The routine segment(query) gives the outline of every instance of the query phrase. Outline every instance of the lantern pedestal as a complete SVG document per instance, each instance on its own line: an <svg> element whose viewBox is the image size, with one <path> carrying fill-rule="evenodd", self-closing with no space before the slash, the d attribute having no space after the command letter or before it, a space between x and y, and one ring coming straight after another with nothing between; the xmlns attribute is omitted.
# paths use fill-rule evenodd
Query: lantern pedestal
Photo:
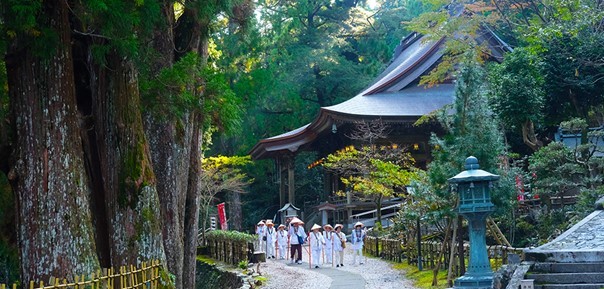
<svg viewBox="0 0 604 289"><path fill-rule="evenodd" d="M487 289L491 288L493 276L488 256L486 245L486 219L491 211L487 212L459 213L467 219L469 223L470 249L469 257L470 259L467 270L465 275L459 278L454 281L454 288L474 288Z"/></svg>

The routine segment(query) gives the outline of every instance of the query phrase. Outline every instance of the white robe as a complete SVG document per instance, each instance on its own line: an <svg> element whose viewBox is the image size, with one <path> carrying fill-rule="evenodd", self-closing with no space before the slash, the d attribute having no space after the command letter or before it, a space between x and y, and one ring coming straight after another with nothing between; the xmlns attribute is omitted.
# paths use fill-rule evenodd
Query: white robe
<svg viewBox="0 0 604 289"><path fill-rule="evenodd" d="M312 260L312 265L317 266L321 263L321 258L320 260L322 248L325 244L325 240L323 236L320 232L310 232L309 235L309 244L311 248Z"/></svg>
<svg viewBox="0 0 604 289"><path fill-rule="evenodd" d="M363 249L365 234L367 233L362 229L358 231L357 230L353 230L351 236L352 249L357 250Z"/></svg>
<svg viewBox="0 0 604 289"><path fill-rule="evenodd" d="M338 235L337 231L334 235L334 244L333 242L334 247L334 251L338 252L343 251L344 248L342 246L342 241L346 242L346 237L344 233L340 232Z"/></svg>
<svg viewBox="0 0 604 289"><path fill-rule="evenodd" d="M276 235L276 231L274 227L267 227L265 231L267 252L266 251L266 256L269 257L275 257L275 249Z"/></svg>
<svg viewBox="0 0 604 289"><path fill-rule="evenodd" d="M287 256L288 236L288 232L284 230L278 230L276 233L277 236L278 252L279 257L284 258Z"/></svg>
<svg viewBox="0 0 604 289"><path fill-rule="evenodd" d="M290 245L297 245L299 244L298 240L297 235L303 238L304 239L306 239L307 236L302 226L298 226L297 231L293 225L292 225L289 230L290 240Z"/></svg>
<svg viewBox="0 0 604 289"><path fill-rule="evenodd" d="M337 240L333 231L328 232L324 230L323 235L323 236L325 240L324 252L325 256L325 264L331 264L332 262L334 239L335 237Z"/></svg>

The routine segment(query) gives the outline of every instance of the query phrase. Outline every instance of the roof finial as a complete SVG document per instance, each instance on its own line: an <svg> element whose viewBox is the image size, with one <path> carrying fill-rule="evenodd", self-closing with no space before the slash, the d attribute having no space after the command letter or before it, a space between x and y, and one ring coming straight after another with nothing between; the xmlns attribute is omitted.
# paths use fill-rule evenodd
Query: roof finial
<svg viewBox="0 0 604 289"><path fill-rule="evenodd" d="M468 170L475 170L480 168L477 158L473 156L471 156L467 158L465 162L465 169Z"/></svg>

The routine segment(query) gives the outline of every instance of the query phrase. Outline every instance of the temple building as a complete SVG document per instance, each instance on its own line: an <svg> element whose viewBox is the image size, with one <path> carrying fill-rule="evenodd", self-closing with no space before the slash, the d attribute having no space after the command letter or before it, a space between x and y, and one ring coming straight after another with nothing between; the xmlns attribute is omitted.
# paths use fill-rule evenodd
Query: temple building
<svg viewBox="0 0 604 289"><path fill-rule="evenodd" d="M431 40L425 36L417 33L411 33L401 41L395 50L392 61L382 73L369 85L355 96L344 102L331 106L320 108L315 119L310 123L288 132L261 140L251 149L250 154L254 160L273 159L276 163L278 176L280 207L289 203L300 207L304 204L296 204L294 164L297 155L303 151L315 152L318 160L306 166L311 169L320 164L322 158L336 151L354 145L361 145L347 137L358 122L380 120L389 127L389 135L380 145L406 146L416 161L416 167L425 168L430 159L430 150L429 141L431 133L443 134L443 130L436 122L414 127L414 123L421 117L454 102L455 88L454 80L449 80L434 86L429 87L419 84L421 77L427 74L438 65L443 58L445 39ZM310 212L304 212L304 216L307 220L313 218L318 223L326 219L331 223L350 224L359 220L370 226L375 219L375 206L373 202L355 199L350 196L346 197L335 196L334 192L343 189L338 176L325 172L324 189L330 197L315 205ZM488 28L482 28L477 38L478 42L483 44L490 50L491 60L501 62L504 53L512 49ZM383 202L382 214L385 221L396 212L400 200L395 198Z"/></svg>

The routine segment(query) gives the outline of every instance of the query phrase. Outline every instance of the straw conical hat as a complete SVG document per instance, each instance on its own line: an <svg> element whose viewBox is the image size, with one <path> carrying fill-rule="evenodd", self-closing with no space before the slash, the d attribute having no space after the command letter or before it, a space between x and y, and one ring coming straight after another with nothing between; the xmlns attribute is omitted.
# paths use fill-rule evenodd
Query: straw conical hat
<svg viewBox="0 0 604 289"><path fill-rule="evenodd" d="M329 224L327 224L322 227L327 228L333 229L333 227Z"/></svg>
<svg viewBox="0 0 604 289"><path fill-rule="evenodd" d="M305 223L298 218L296 217L292 217L294 218L290 221L291 224L300 223L298 224L303 224Z"/></svg>
<svg viewBox="0 0 604 289"><path fill-rule="evenodd" d="M320 229L321 229L321 226L317 225L319 224L314 224L312 228L311 229L311 230Z"/></svg>
<svg viewBox="0 0 604 289"><path fill-rule="evenodd" d="M363 227L364 225L362 224L364 223L359 222L355 223L354 227L357 228L355 227L359 226Z"/></svg>
<svg viewBox="0 0 604 289"><path fill-rule="evenodd" d="M264 225L266 224L262 221L260 221L256 224L259 225L257 226Z"/></svg>
<svg viewBox="0 0 604 289"><path fill-rule="evenodd" d="M334 230L336 230L338 228L343 228L343 225L341 224L337 224L334 226Z"/></svg>
<svg viewBox="0 0 604 289"><path fill-rule="evenodd" d="M285 225L284 224L280 224L278 227L279 228L283 228L281 227L285 228Z"/></svg>
<svg viewBox="0 0 604 289"><path fill-rule="evenodd" d="M266 225L269 226L274 226L274 222L273 224L272 220L267 220Z"/></svg>

